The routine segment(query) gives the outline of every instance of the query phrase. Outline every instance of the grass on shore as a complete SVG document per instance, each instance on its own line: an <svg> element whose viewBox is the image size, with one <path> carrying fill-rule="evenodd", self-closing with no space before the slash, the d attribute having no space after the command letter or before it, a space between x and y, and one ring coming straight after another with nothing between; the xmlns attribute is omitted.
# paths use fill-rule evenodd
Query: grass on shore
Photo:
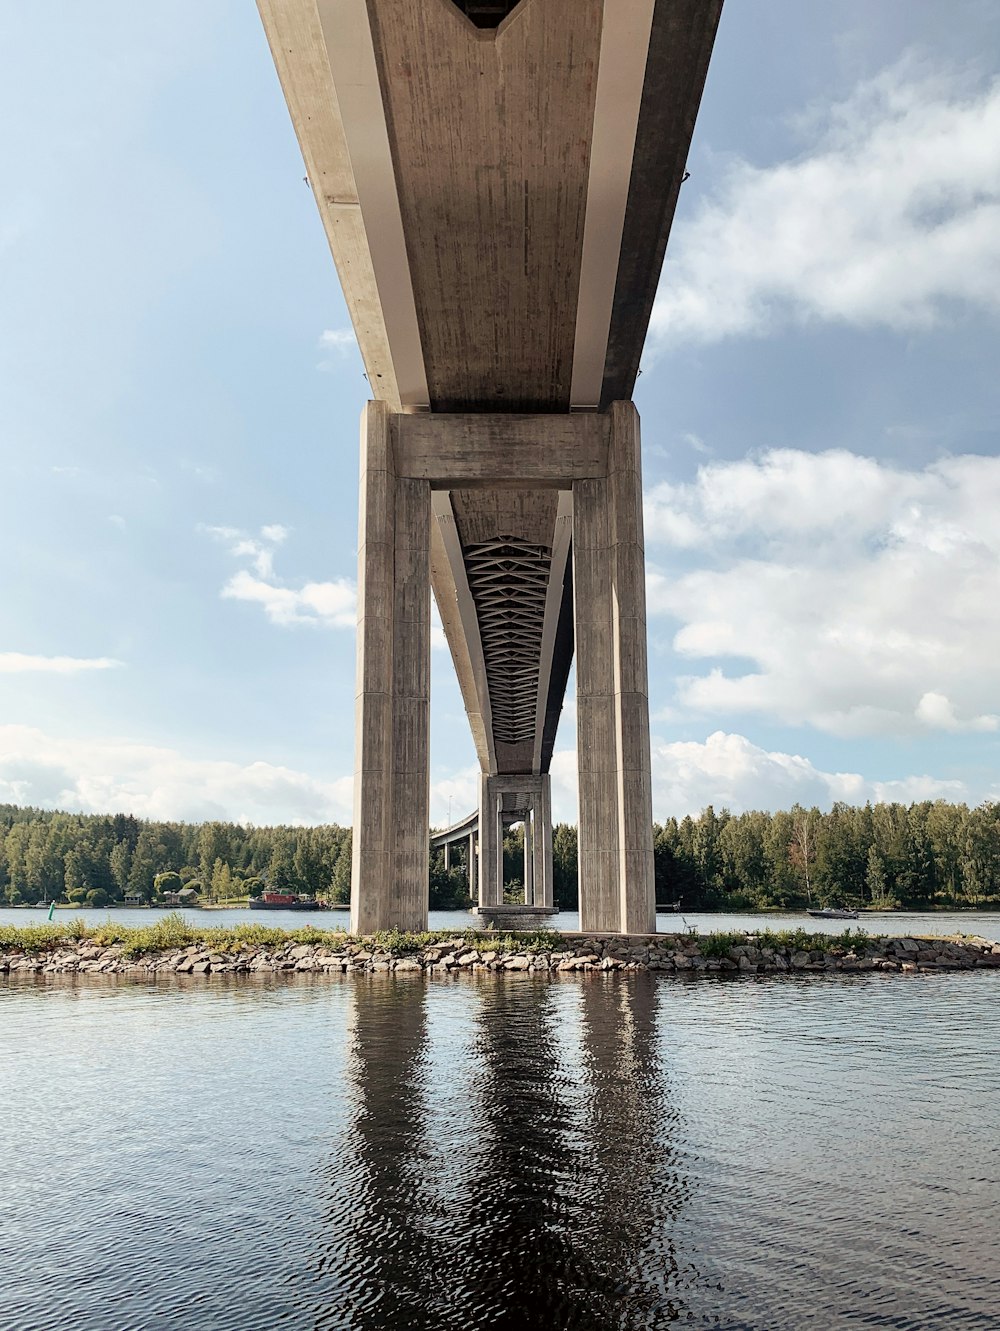
<svg viewBox="0 0 1000 1331"><path fill-rule="evenodd" d="M827 952L856 950L872 943L884 941L885 935L872 935L862 928L854 929L848 928L839 934L825 933L813 933L799 928L792 930L760 930L751 935L740 932L717 932L706 935L694 935L699 944L700 952L707 957L722 957L728 955L733 947L746 944L750 938L753 946L783 951Z"/></svg>
<svg viewBox="0 0 1000 1331"><path fill-rule="evenodd" d="M0 924L0 949L16 949L31 954L53 951L67 943L87 941L102 947L119 945L124 955L130 957L199 945L221 953L235 953L250 947L278 948L291 943L323 944L335 949L364 942L368 947L398 956L418 953L425 948L458 938L484 951L552 951L565 942L564 936L552 931L536 931L521 934L497 933L471 929L457 932L453 930L410 933L398 930L385 931L360 939L341 929L319 929L311 927L290 930L253 923L231 927L193 925L177 913L168 913L149 926L132 926L109 920L99 925L86 924L82 919L25 926Z"/></svg>
<svg viewBox="0 0 1000 1331"><path fill-rule="evenodd" d="M279 948L289 943L321 944L334 949L357 943L398 957L415 954L427 948L456 939L483 952L530 953L560 951L573 943L571 938L550 929L508 934L474 929L409 933L398 930L385 931L360 939L341 929L302 928L290 930L254 923L228 927L191 924L178 913L169 913L150 925L132 926L108 920L99 925L86 924L82 919L25 926L0 924L0 949L19 950L32 954L53 951L67 943L87 941L103 947L118 945L128 958L198 945L229 955L251 947ZM879 941L879 937L849 928L841 934L811 933L804 930L761 931L752 936L753 945L777 950L846 951ZM687 940L696 942L703 957L723 957L749 940L746 933L720 932L685 936Z"/></svg>

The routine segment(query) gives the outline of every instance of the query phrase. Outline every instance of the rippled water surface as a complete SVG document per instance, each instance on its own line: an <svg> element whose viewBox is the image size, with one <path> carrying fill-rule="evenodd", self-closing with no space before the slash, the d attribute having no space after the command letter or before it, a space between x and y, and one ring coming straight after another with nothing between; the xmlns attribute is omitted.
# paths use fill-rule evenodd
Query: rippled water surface
<svg viewBox="0 0 1000 1331"><path fill-rule="evenodd" d="M389 976L141 983L116 978L0 982L0 1061L5 1089L0 1131L0 1326L5 1331L156 1331L160 1328L595 1328L655 1328L681 1324L771 1331L849 1327L996 1329L1000 1324L1000 974L972 974L696 980L649 976L396 978Z"/></svg>

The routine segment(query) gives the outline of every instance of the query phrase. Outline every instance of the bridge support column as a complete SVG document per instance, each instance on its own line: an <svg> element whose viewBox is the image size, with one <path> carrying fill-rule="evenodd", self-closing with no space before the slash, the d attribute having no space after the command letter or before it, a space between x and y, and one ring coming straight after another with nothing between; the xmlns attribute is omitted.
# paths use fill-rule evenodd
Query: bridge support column
<svg viewBox="0 0 1000 1331"><path fill-rule="evenodd" d="M588 931L655 932L655 923L640 444L639 418L632 403L618 402L611 406L607 477L573 482L573 538L579 789L579 874L581 929Z"/></svg>
<svg viewBox="0 0 1000 1331"><path fill-rule="evenodd" d="M481 774L480 781L478 881L478 903L482 908L502 903L503 865L503 836L501 818L501 798L495 787L495 780L486 774Z"/></svg>
<svg viewBox="0 0 1000 1331"><path fill-rule="evenodd" d="M361 435L355 772L351 928L356 934L394 927L409 930L426 930L428 901L430 598L430 485L425 481L396 477L392 438L393 415L387 403L369 401L362 416Z"/></svg>
<svg viewBox="0 0 1000 1331"><path fill-rule="evenodd" d="M547 773L540 777L540 789L535 802L532 815L533 827L534 877L534 904L549 908L553 907L553 870L551 792L551 778Z"/></svg>
<svg viewBox="0 0 1000 1331"><path fill-rule="evenodd" d="M525 904L531 906L535 905L535 889L534 872L535 866L533 850L533 811L529 810L525 815L523 823L524 898Z"/></svg>
<svg viewBox="0 0 1000 1331"><path fill-rule="evenodd" d="M549 776L531 774L490 776L483 774L480 779L479 868L479 903L481 907L503 905L503 834L505 822L524 821L524 905L551 907L553 903L552 868L551 781Z"/></svg>

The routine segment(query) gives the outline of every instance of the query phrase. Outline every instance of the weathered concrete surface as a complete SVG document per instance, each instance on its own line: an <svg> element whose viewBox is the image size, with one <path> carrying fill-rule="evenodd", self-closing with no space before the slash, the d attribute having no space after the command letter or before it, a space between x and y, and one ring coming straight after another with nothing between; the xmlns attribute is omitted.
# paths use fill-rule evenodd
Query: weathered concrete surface
<svg viewBox="0 0 1000 1331"><path fill-rule="evenodd" d="M616 403L611 407L607 477L574 483L574 566L579 798L579 856L581 925L586 929L632 933L654 931L655 921L640 439L638 415L632 403Z"/></svg>
<svg viewBox="0 0 1000 1331"><path fill-rule="evenodd" d="M355 933L381 928L424 929L427 919L430 638L430 490L426 482L396 476L391 439L391 413L385 403L370 402L364 410L361 432L355 775L351 924Z"/></svg>
<svg viewBox="0 0 1000 1331"><path fill-rule="evenodd" d="M315 200L329 240L371 386L397 410L568 412L571 407L593 410L631 395L721 11L723 0L531 0L518 6L496 31L477 30L453 4L432 0L257 0Z"/></svg>
<svg viewBox="0 0 1000 1331"><path fill-rule="evenodd" d="M466 440L474 453L496 440L496 468L503 475L504 418L427 417L415 433L412 423L380 401L366 407L362 430L356 791L352 923L356 932L385 928L421 929L426 924L426 899L418 883L425 871L428 838L415 819L427 813L430 547L433 528L441 554L433 562L437 596L477 743L481 772L478 890L481 906L502 901L502 834L519 810L527 820L526 900L544 906L552 903L551 753L574 645L577 656L581 919L585 929L649 933L655 926L639 416L631 403L620 402L581 429L558 416L518 418L517 447L535 430L536 450L556 476L566 477L568 453L596 473L565 488L438 490L432 506L428 459L433 457L435 432L452 441L452 465ZM416 450L399 447L407 437L420 443ZM400 474L400 465L415 466L418 476Z"/></svg>

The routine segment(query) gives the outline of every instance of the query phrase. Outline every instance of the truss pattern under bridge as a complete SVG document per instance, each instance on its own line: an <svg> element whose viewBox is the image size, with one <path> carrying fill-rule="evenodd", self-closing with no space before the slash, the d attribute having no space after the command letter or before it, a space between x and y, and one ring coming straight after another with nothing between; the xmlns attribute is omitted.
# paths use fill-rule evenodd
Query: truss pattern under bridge
<svg viewBox="0 0 1000 1331"><path fill-rule="evenodd" d="M541 647L552 550L507 535L464 547L464 555L470 591L476 608L492 708L494 737L502 742L515 743L534 738Z"/></svg>

